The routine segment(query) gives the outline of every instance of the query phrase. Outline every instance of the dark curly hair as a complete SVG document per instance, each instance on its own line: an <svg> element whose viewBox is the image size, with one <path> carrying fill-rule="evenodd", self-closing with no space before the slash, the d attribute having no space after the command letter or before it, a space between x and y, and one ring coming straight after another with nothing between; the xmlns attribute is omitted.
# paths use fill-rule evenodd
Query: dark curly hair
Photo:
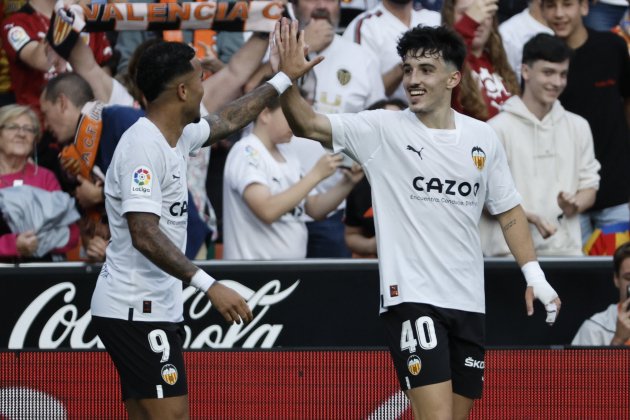
<svg viewBox="0 0 630 420"><path fill-rule="evenodd" d="M452 64L459 70L461 70L466 56L466 47L461 37L453 30L444 26L434 27L418 25L404 33L398 41L397 50L398 54L403 60L408 53L422 52L422 56L431 56L438 55L442 57L445 62Z"/></svg>
<svg viewBox="0 0 630 420"><path fill-rule="evenodd" d="M190 62L195 55L194 49L185 44L177 42L167 42L163 41L155 44L146 49L140 57L136 73L136 84L148 102L152 102L163 92L166 85L175 78L194 70Z"/></svg>

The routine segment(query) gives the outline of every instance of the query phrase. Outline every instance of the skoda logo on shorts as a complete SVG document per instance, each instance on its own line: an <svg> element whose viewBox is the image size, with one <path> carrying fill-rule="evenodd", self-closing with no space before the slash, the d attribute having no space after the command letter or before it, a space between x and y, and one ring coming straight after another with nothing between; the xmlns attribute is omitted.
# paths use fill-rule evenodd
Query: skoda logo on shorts
<svg viewBox="0 0 630 420"><path fill-rule="evenodd" d="M178 378L178 373L177 369L174 365L170 364L167 364L162 367L161 372L162 379L169 385L173 385L177 382Z"/></svg>
<svg viewBox="0 0 630 420"><path fill-rule="evenodd" d="M420 373L421 369L421 362L420 358L416 355L412 355L408 358L407 363L408 369L409 371L412 375L416 376Z"/></svg>

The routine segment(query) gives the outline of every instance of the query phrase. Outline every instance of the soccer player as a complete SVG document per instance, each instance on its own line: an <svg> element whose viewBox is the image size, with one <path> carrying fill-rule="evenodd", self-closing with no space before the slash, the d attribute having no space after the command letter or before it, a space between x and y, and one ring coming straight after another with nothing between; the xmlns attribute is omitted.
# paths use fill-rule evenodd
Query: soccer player
<svg viewBox="0 0 630 420"><path fill-rule="evenodd" d="M337 152L345 152L362 165L371 184L380 264L381 313L386 327L388 343L401 385L409 399L416 419L467 419L475 398L481 398L484 366L484 303L483 262L477 225L484 205L498 218L509 246L527 281L525 298L528 315L534 314L533 299L538 298L547 307L547 322L554 323L561 302L537 263L528 225L500 143L491 126L451 110L451 94L461 79L461 68L466 55L465 46L457 34L445 27L430 28L418 26L404 34L398 44L398 52L403 62L403 82L410 108L402 111L379 110L348 114L325 115L317 113L302 99L295 85L281 96L283 110L295 134L320 141ZM305 61L303 51L305 44L296 24L284 20L276 26L272 61L290 77L318 60Z"/></svg>
<svg viewBox="0 0 630 420"><path fill-rule="evenodd" d="M141 118L124 133L114 153L105 181L106 206L112 237L106 252L106 258L93 295L91 307L95 329L115 364L120 376L123 399L130 419L189 419L186 377L182 355L183 315L182 282L192 285L206 293L212 304L229 323L249 322L253 313L239 294L217 282L185 257L187 209L186 157L203 146L207 146L241 128L262 111L266 103L292 84L285 74L279 73L262 86L202 119L200 115L200 104L203 94L201 63L195 57L195 51L185 44L161 42L147 49L140 59L136 76L137 84L147 101L146 117Z"/></svg>

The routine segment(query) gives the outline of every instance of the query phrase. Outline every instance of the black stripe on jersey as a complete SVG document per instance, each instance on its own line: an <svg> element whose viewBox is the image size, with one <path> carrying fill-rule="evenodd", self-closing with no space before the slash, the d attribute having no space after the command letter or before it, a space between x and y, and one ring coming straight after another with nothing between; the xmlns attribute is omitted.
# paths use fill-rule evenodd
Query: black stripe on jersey
<svg viewBox="0 0 630 420"><path fill-rule="evenodd" d="M355 27L354 40L355 43L361 44L361 28L364 21L371 18L375 16L379 18L382 14L382 11L378 11L374 14L369 14L369 13L359 19Z"/></svg>
<svg viewBox="0 0 630 420"><path fill-rule="evenodd" d="M133 308L129 308L128 317L128 321L133 321Z"/></svg>

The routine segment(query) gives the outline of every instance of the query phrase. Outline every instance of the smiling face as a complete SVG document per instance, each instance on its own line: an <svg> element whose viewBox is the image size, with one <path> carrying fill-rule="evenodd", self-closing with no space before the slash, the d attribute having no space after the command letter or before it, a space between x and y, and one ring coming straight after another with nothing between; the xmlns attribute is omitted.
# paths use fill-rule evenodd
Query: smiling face
<svg viewBox="0 0 630 420"><path fill-rule="evenodd" d="M403 61L403 85L406 92L410 110L417 114L430 114L450 107L452 90L458 83L460 79L460 74L452 64L445 63L440 54L425 54L421 51L409 51Z"/></svg>
<svg viewBox="0 0 630 420"><path fill-rule="evenodd" d="M557 63L541 60L534 61L531 65L523 64L522 69L522 76L525 83L525 88L524 95L528 95L538 102L548 107L552 106L566 87L569 67L569 59L562 62Z"/></svg>
<svg viewBox="0 0 630 420"><path fill-rule="evenodd" d="M583 17L587 15L589 9L587 0L541 0L541 11L543 16L550 28L554 31L555 35L563 39L567 40L576 35L577 32L584 30Z"/></svg>
<svg viewBox="0 0 630 420"><path fill-rule="evenodd" d="M4 156L12 158L23 158L25 163L33 150L34 144L36 137L37 127L28 115L23 114L7 121L0 130L0 156Z"/></svg>

